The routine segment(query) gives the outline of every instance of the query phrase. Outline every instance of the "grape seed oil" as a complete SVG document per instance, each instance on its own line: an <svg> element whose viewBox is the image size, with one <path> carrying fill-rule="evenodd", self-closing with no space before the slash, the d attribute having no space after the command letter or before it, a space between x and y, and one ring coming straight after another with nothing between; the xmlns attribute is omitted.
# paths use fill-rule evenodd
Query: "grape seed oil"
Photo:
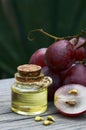
<svg viewBox="0 0 86 130"><path fill-rule="evenodd" d="M47 107L47 88L39 89L41 90L36 90L33 88L32 90L27 88L25 89L21 88L23 89L19 88L18 90L14 85L12 88L12 110L20 114L29 115L27 114L32 115L42 113L45 111L46 111Z"/></svg>
<svg viewBox="0 0 86 130"><path fill-rule="evenodd" d="M47 100L48 86L52 83L52 79L49 77L45 76L42 74L40 74L35 77L34 78L34 73L32 77L32 74L31 77L26 75L27 76L22 76L21 74L17 73L16 72L15 77L16 79L14 83L11 88L11 107L12 111L13 111L19 114L26 115L35 115L45 112L47 109L47 103L48 105ZM31 67L31 65L28 66ZM30 69L29 70L30 72Z"/></svg>

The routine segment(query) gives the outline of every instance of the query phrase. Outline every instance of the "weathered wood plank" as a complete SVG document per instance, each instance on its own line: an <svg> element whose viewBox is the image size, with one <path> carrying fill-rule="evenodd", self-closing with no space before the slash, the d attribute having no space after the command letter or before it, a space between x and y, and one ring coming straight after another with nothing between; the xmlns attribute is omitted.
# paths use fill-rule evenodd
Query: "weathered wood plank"
<svg viewBox="0 0 86 130"><path fill-rule="evenodd" d="M11 86L14 81L14 79L7 79L5 80L0 80L0 130L29 130L27 129L32 130L32 129L37 130L41 130L39 129L44 130L44 129L46 130L47 128L51 130L51 129L56 130L62 130L60 129L69 130L85 130L86 128L86 114L83 115L78 117L68 117L64 116L59 113L58 112L54 106L53 102L49 102L48 110L44 113L40 115L44 117L45 117L45 120L47 115L53 115L57 121L52 124L53 125L48 126L44 126L43 123L44 122L35 122L34 120L34 116L27 116L19 115L15 113L12 112L10 108L11 104Z"/></svg>
<svg viewBox="0 0 86 130"><path fill-rule="evenodd" d="M86 126L86 122L82 120L80 120L73 118L72 119L68 118L64 118L63 116L59 115L55 115L57 114L53 115L56 119L56 122L51 125L46 127L47 126L43 126L43 122L36 122L35 123L34 118L30 118L15 120L8 122L10 121L6 122L8 121L5 122L5 121L1 123L0 122L0 126L1 130L7 130L6 128L14 130L16 129L16 130L20 129L25 130L29 129L30 130L34 129L37 130L37 129L39 130L39 129L43 130L48 128L48 129L52 130L50 129L57 130L61 129L68 130L85 130ZM45 117L46 119L46 116Z"/></svg>

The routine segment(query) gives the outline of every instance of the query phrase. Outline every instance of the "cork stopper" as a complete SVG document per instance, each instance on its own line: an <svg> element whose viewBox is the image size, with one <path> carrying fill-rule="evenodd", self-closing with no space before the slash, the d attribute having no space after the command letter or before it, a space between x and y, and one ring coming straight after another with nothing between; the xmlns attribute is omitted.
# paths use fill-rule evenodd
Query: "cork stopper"
<svg viewBox="0 0 86 130"><path fill-rule="evenodd" d="M41 73L40 75L35 77L31 77L23 76L19 75L19 73L15 73L15 77L17 81L24 82L31 82L29 83L34 82L38 82L44 78L44 74Z"/></svg>
<svg viewBox="0 0 86 130"><path fill-rule="evenodd" d="M33 77L39 76L41 71L41 66L40 66L33 64L23 64L25 65L21 65L17 67L17 70L20 76Z"/></svg>

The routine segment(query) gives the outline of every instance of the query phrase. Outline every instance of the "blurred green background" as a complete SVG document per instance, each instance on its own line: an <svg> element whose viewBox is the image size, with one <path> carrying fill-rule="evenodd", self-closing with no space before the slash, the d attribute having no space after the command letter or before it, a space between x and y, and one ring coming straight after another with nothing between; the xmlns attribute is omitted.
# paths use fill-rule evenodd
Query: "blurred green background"
<svg viewBox="0 0 86 130"><path fill-rule="evenodd" d="M29 59L33 52L42 47L47 47L54 42L54 40L40 33L34 33L34 41L32 42L27 39L28 33L30 30L38 28L42 28L46 31L53 35L61 37L62 36L73 35L81 31L81 30L86 28L86 0L0 0L0 78L6 78L13 77L15 72L16 72L16 67L21 64L28 63Z"/></svg>

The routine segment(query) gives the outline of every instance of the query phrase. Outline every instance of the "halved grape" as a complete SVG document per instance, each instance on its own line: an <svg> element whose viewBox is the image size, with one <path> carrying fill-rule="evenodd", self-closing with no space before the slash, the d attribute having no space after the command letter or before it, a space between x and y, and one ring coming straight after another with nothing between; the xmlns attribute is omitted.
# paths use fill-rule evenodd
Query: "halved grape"
<svg viewBox="0 0 86 130"><path fill-rule="evenodd" d="M76 116L81 115L81 114L86 112L86 87L82 85L76 84L69 84L71 85L66 85L61 87L55 92L54 99L54 103L56 107L58 110L59 111L63 114L69 116Z"/></svg>

